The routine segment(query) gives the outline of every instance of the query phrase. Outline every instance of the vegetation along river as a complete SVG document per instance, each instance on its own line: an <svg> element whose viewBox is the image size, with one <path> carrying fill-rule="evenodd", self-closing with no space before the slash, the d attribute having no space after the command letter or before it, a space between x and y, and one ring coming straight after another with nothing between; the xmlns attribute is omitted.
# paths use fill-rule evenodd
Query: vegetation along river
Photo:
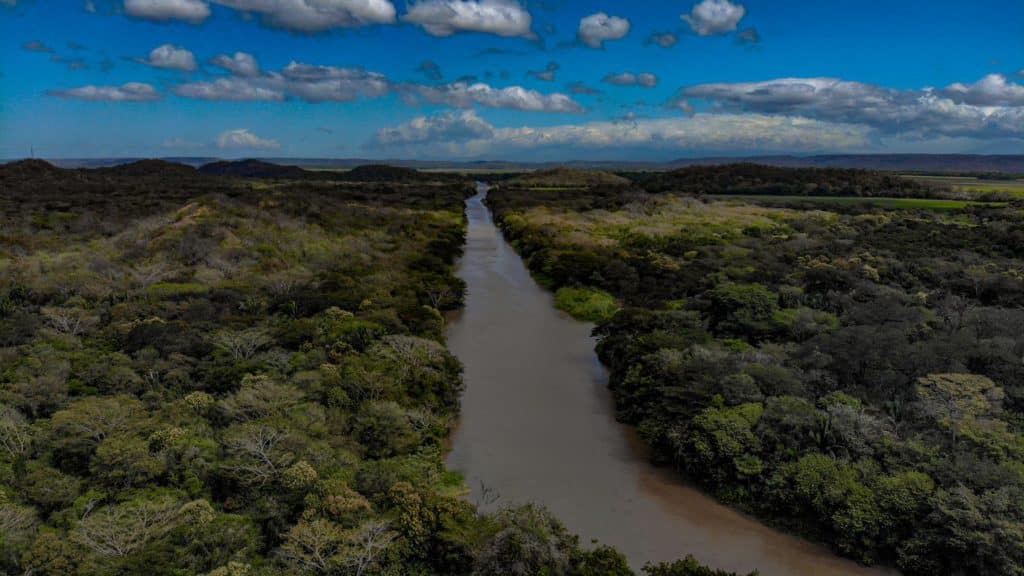
<svg viewBox="0 0 1024 576"><path fill-rule="evenodd" d="M578 322L553 308L553 297L534 282L522 260L502 237L483 202L488 189L482 184L477 195L467 201L468 245L458 271L470 289L464 311L449 325L449 346L464 364L466 388L462 402L462 415L448 459L449 467L464 474L474 500L487 510L505 505L533 502L547 506L586 542L593 539L619 548L637 568L649 561L671 561L689 553L711 567L745 573L758 568L763 576L804 575L828 576L879 575L886 571L865 568L838 557L822 547L772 529L721 504L680 481L671 471L657 469L648 463L632 429L616 422L604 371L595 354L590 325Z"/></svg>

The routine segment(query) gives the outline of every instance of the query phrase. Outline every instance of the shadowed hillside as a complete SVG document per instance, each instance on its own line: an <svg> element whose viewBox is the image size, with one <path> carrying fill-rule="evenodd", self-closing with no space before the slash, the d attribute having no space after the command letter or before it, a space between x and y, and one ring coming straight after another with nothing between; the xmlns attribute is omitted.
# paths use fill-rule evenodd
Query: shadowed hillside
<svg viewBox="0 0 1024 576"><path fill-rule="evenodd" d="M295 166L281 165L253 159L237 161L220 161L206 164L199 168L199 172L211 175L237 177L242 178L289 179L306 179L312 177L314 173Z"/></svg>

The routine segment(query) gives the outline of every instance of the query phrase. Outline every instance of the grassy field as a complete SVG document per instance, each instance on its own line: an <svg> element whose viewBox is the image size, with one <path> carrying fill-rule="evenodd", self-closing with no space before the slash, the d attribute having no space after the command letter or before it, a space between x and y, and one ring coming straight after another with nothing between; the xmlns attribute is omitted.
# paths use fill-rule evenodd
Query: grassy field
<svg viewBox="0 0 1024 576"><path fill-rule="evenodd" d="M990 180L971 177L941 176L912 175L907 177L923 182L940 185L947 185L956 191L977 194L996 193L994 192L1006 193L1016 197L1024 198L1024 179L1012 180Z"/></svg>
<svg viewBox="0 0 1024 576"><path fill-rule="evenodd" d="M772 196L762 195L758 196L742 195L719 195L710 197L722 200L740 200L746 202L753 201L766 204L788 204L796 202L829 205L851 205L864 204L886 209L959 210L972 206L983 207L1004 207L1006 203L992 202L983 202L922 198L890 198L803 196Z"/></svg>

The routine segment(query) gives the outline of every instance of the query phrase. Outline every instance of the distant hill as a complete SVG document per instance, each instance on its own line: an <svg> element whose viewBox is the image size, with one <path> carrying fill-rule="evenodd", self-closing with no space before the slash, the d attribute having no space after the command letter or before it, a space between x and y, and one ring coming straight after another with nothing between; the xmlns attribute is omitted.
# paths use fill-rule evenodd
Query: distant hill
<svg viewBox="0 0 1024 576"><path fill-rule="evenodd" d="M35 178L36 179L46 179L54 177L60 174L63 170L43 160L27 159L0 165L0 182L12 181Z"/></svg>
<svg viewBox="0 0 1024 576"><path fill-rule="evenodd" d="M146 177L164 177L168 178L183 177L195 177L196 169L191 166L157 159L146 159L109 167L90 169L93 173L106 176L135 178Z"/></svg>
<svg viewBox="0 0 1024 576"><path fill-rule="evenodd" d="M203 165L198 169L200 173L210 175L243 178L276 179L306 179L315 174L314 173L295 166L275 164L259 160L251 159L238 161L219 161Z"/></svg>
<svg viewBox="0 0 1024 576"><path fill-rule="evenodd" d="M1024 174L1024 155L979 155L957 154L865 154L861 155L821 155L804 157L796 156L759 156L742 158L724 157L680 159L667 163L668 167L676 168L685 166L731 164L741 162L783 167L802 168L853 168L902 172L1001 172L1017 174Z"/></svg>
<svg viewBox="0 0 1024 576"><path fill-rule="evenodd" d="M653 161L592 161L524 162L484 160L463 161L405 160L401 159L373 160L357 158L340 159L324 158L261 158L262 162L308 169L329 170L346 170L368 165L382 165L423 170L440 170L458 172L517 172L552 169L562 166L577 169L598 169L608 171L665 171L689 166L751 163L782 167L853 168L902 172L926 172L969 173L982 172L1012 174L1024 174L1024 155L919 154L850 154L842 155L797 156L793 155L768 155L741 157L709 157L681 158L665 162ZM62 168L84 168L119 165L139 160L132 158L110 158L106 159L55 159L50 162ZM196 157L174 157L165 160L197 167L220 161L216 158Z"/></svg>
<svg viewBox="0 0 1024 576"><path fill-rule="evenodd" d="M562 188L583 187L590 188L600 186L620 186L633 184L629 179L607 172L596 170L583 170L565 167L557 167L557 168L528 173L508 181L508 186L529 187L545 187Z"/></svg>

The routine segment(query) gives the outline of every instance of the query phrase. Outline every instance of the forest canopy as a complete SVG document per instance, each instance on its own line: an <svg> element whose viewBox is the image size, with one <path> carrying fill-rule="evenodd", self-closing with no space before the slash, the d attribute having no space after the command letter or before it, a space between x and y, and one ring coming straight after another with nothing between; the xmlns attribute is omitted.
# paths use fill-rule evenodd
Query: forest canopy
<svg viewBox="0 0 1024 576"><path fill-rule="evenodd" d="M832 545L838 552L864 563L894 565L907 574L1024 574L1024 232L1021 203L915 209L909 204L828 202L827 196L911 196L930 193L924 185L890 175L854 170L785 169L742 165L694 168L634 178L647 192L599 187L557 192L502 185L487 200L502 228L538 280L567 297L566 310L595 320L599 357L609 368L619 419L637 426L655 462L674 467L724 501L749 511L770 522ZM604 317L592 315L584 295L609 294L621 309ZM758 194L825 196L822 202L775 205L755 201ZM720 194L752 194L739 199L719 200Z"/></svg>

